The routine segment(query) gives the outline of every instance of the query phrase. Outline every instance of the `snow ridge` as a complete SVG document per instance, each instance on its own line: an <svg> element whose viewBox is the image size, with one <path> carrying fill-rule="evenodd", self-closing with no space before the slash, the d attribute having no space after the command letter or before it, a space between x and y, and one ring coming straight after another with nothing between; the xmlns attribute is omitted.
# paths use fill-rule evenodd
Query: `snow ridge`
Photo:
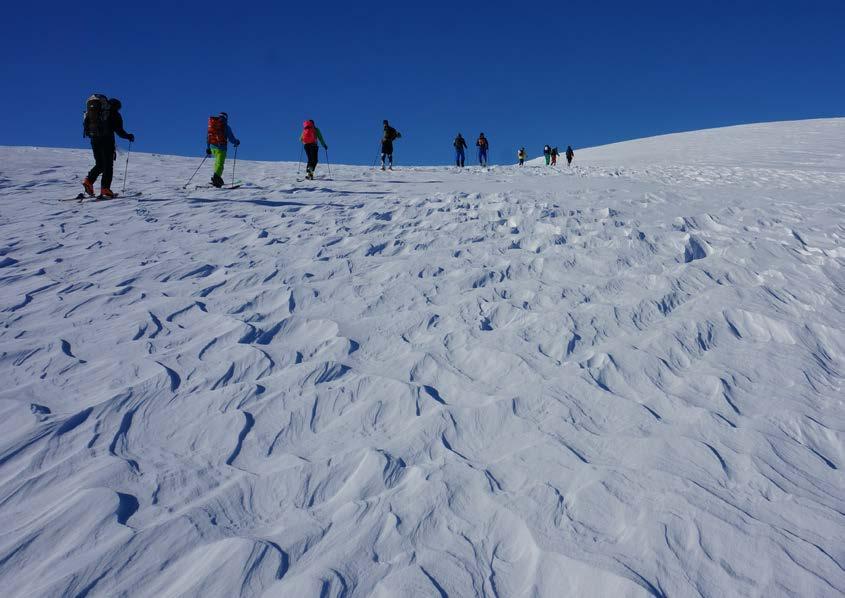
<svg viewBox="0 0 845 598"><path fill-rule="evenodd" d="M386 173L335 165L335 180L295 183L296 164L244 163L241 190L178 190L197 162L156 155L133 155L129 181L143 196L93 204L57 201L73 195L89 160L86 151L0 148L0 314L0 587L4 596L678 596L841 595L845 590L845 521L843 373L845 369L845 160L845 119L764 125L688 134L650 140L577 152L575 168L404 169ZM803 164L789 163L795 139L805 140Z"/></svg>

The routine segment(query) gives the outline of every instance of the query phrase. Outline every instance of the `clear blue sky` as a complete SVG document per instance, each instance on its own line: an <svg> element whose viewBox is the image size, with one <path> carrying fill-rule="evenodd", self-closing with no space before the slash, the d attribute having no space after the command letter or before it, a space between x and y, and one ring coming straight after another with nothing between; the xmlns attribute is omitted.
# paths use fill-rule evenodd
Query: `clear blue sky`
<svg viewBox="0 0 845 598"><path fill-rule="evenodd" d="M326 136L333 162L368 164L374 159L384 117L404 134L396 146L397 164L439 164L452 162L451 141L458 130L472 143L481 130L491 139L491 162L512 162L520 144L537 156L544 143L578 148L662 133L750 122L845 115L845 4L843 0L787 2L668 1L642 2L353 1L197 2L49 2L7 2L3 11L0 111L4 116L0 144L83 147L80 120L85 98L96 90L122 99L127 130L137 135L137 151L201 156L208 115L224 110L241 141L240 158L296 161L301 120L314 117Z"/></svg>

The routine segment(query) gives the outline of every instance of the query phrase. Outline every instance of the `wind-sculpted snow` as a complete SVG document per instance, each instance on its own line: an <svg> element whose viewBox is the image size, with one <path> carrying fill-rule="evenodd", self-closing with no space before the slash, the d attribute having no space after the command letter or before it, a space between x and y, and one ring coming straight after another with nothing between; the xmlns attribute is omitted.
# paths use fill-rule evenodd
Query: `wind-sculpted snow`
<svg viewBox="0 0 845 598"><path fill-rule="evenodd" d="M578 152L575 168L405 169L384 173L359 167L334 167L334 180L295 183L296 164L238 163L246 184L238 190L179 189L198 162L154 155L132 155L129 186L143 196L99 203L60 202L75 195L90 158L85 151L4 148L0 181L0 591L3 596L500 596L838 596L845 592L845 392L845 120L829 120L702 132L658 139ZM804 160L793 164L798 139Z"/></svg>

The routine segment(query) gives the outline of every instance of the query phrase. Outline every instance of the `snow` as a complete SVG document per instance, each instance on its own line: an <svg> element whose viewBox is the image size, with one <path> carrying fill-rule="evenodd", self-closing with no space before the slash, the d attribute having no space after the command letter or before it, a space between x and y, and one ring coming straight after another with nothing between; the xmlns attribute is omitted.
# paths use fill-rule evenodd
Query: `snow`
<svg viewBox="0 0 845 598"><path fill-rule="evenodd" d="M199 159L132 154L128 188L144 195L97 203L61 202L77 194L92 157L85 150L0 148L0 595L9 596L837 596L845 592L845 393L845 118L702 131L579 150L573 167L403 168L384 173L363 167L332 166L333 179L296 183L296 163L237 162L241 190L181 189ZM118 159L114 189L121 188L123 158Z"/></svg>

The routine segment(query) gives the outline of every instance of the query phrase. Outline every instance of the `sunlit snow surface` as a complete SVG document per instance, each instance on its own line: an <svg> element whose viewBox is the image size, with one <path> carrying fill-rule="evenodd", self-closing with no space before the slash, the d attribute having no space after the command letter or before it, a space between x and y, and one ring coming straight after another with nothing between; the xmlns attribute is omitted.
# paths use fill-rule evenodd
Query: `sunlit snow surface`
<svg viewBox="0 0 845 598"><path fill-rule="evenodd" d="M575 168L401 168L391 173L335 165L332 180L296 183L296 163L237 163L241 190L180 189L200 160L132 154L128 188L144 195L99 203L61 202L81 191L79 180L92 163L89 150L0 148L0 595L10 596L453 596L839 596L845 591L845 119L749 126L650 139L576 152ZM114 188L121 188L122 156Z"/></svg>

